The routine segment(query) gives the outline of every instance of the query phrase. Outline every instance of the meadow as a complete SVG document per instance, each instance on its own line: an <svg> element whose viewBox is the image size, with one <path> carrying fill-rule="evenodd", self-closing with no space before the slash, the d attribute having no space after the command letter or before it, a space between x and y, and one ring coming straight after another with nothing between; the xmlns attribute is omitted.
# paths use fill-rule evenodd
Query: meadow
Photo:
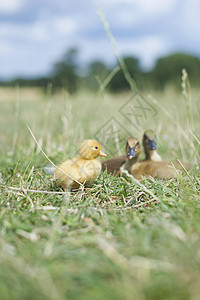
<svg viewBox="0 0 200 300"><path fill-rule="evenodd" d="M198 300L200 292L200 222L199 119L199 106L200 90L190 88L185 78L181 89L176 90L169 86L162 92L152 90L140 93L127 92L115 94L110 94L103 89L95 93L83 90L71 96L64 90L54 95L48 88L45 93L38 89L8 88L0 88L0 269L0 300L35 299L114 299L187 299ZM56 165L75 154L81 141L88 138L98 138L108 158L123 153L127 137L132 135L141 139L144 129L153 129L156 133L159 152L163 159L175 162L190 162L192 168L189 172L184 167L176 179L165 180L151 179L140 182L130 178L121 178L103 173L87 188L71 193L70 202L66 201L65 193L55 185L52 175L45 174L43 168L50 164L32 137L27 126L29 126L43 150Z"/></svg>

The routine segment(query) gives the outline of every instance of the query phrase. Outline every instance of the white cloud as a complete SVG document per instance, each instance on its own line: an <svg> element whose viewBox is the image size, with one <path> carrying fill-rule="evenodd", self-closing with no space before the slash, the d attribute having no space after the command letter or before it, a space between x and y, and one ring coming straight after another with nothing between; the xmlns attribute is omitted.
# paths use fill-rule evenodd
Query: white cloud
<svg viewBox="0 0 200 300"><path fill-rule="evenodd" d="M133 2L143 14L153 14L166 13L171 10L172 10L175 5L177 2L177 0L167 0L163 1L157 0L144 0L136 1L138 0L133 0Z"/></svg>
<svg viewBox="0 0 200 300"><path fill-rule="evenodd" d="M195 35L197 39L199 36L198 31L200 27L200 19L199 15L200 9L200 1L198 0L191 0L189 1L183 2L181 9L183 12L183 24L182 28L186 30L185 31L189 30L191 35Z"/></svg>
<svg viewBox="0 0 200 300"><path fill-rule="evenodd" d="M118 45L121 53L122 53L126 55L132 55L138 57L141 61L143 67L148 68L146 69L151 68L153 64L155 59L159 56L160 56L164 55L170 51L170 47L168 43L168 39L163 36L159 35L147 35L149 36L140 37L132 39L128 38L128 39L122 41L118 40Z"/></svg>
<svg viewBox="0 0 200 300"><path fill-rule="evenodd" d="M13 39L20 41L21 40L26 43L31 40L46 40L49 34L48 30L46 30L45 25L44 27L42 23L35 22L37 23L29 24L30 25L22 24L13 24L5 23L0 26L0 43L2 44L6 41L12 43ZM14 42L17 44L19 43Z"/></svg>
<svg viewBox="0 0 200 300"><path fill-rule="evenodd" d="M179 0L167 0L163 1L157 0L109 0L99 0L97 5L103 9L109 9L110 12L113 8L113 12L115 12L120 6L120 11L117 11L120 13L121 9L123 9L129 12L131 11L134 15L137 14L137 15L141 13L143 15L152 15L162 13L166 13L171 10L172 10Z"/></svg>
<svg viewBox="0 0 200 300"><path fill-rule="evenodd" d="M108 0L110 1L106 0L98 0L97 2L96 0L97 6L101 7L101 5L112 6L118 4L131 4L136 1L132 0Z"/></svg>
<svg viewBox="0 0 200 300"><path fill-rule="evenodd" d="M11 47L7 44L3 43L5 44L0 44L0 55L7 55L7 54L12 52L11 49Z"/></svg>
<svg viewBox="0 0 200 300"><path fill-rule="evenodd" d="M40 23L38 22L31 25L27 28L24 28L23 30L24 34L26 31L26 36L29 38L31 38L37 41L44 41L49 39L50 34L46 27L45 27L43 23Z"/></svg>
<svg viewBox="0 0 200 300"><path fill-rule="evenodd" d="M142 66L146 69L150 69L153 65L157 57L167 55L171 50L170 46L171 46L168 42L167 37L160 35L150 35L148 36L133 38L128 37L126 38L116 40L117 47L121 56L134 56L140 59ZM114 51L111 44L106 37L104 38L99 38L101 39L90 41L92 40L80 40L80 45L82 46L80 54L81 56L81 61L88 62L92 60L102 60L107 62L110 66L116 60L115 56ZM101 50L104 49L104 51Z"/></svg>
<svg viewBox="0 0 200 300"><path fill-rule="evenodd" d="M80 58L82 62L87 63L85 62L90 62L93 60L102 60L107 62L108 63L112 63L115 58L115 56L110 43L106 38L102 37L101 38L93 40L87 39L82 39L80 38L78 46L81 51L80 52Z"/></svg>
<svg viewBox="0 0 200 300"><path fill-rule="evenodd" d="M63 34L74 34L74 32L75 32L77 28L77 24L74 19L70 19L70 18L66 16L65 18L62 17L54 19L53 21L55 29L60 33Z"/></svg>
<svg viewBox="0 0 200 300"><path fill-rule="evenodd" d="M117 39L116 41L119 52L122 56L134 56L140 59L142 66L146 69L150 69L153 65L157 57L165 55L170 52L170 46L167 39L160 35L152 35L148 36L134 38L129 37L121 39ZM84 39L79 41L81 48L80 56L82 62L89 62L93 60L102 60L106 62L111 65L116 61L115 55L112 46L106 37L104 39L103 37L96 40L86 40Z"/></svg>
<svg viewBox="0 0 200 300"><path fill-rule="evenodd" d="M28 24L20 23L22 24L8 23L1 23L0 30L0 43L1 45L8 41L12 42L12 39L19 40L23 40L23 43L26 44L36 41L42 42L53 41L53 39L59 39L60 36L65 38L67 34L70 38L70 36L74 35L75 31L77 27L74 20L61 18L54 18L56 19L42 20L38 20L32 23Z"/></svg>
<svg viewBox="0 0 200 300"><path fill-rule="evenodd" d="M1 0L0 3L0 13L13 13L18 11L23 6L24 0Z"/></svg>
<svg viewBox="0 0 200 300"><path fill-rule="evenodd" d="M162 19L167 23L168 21L168 17L175 9L177 4L181 0L167 0L163 1L157 0L123 0L111 1L101 0L101 4L100 7L104 14L111 27L112 28L116 28L121 31L127 28L130 33L130 29L134 30L136 27L138 31L142 27L147 26L147 30L152 27L153 23L155 22L156 18L160 19L163 26ZM157 29L159 30L161 24L157 24Z"/></svg>
<svg viewBox="0 0 200 300"><path fill-rule="evenodd" d="M12 26L10 24L6 23L1 23L0 30L0 39L3 38L7 36L10 32L12 30ZM1 44L2 44L1 40L0 40Z"/></svg>

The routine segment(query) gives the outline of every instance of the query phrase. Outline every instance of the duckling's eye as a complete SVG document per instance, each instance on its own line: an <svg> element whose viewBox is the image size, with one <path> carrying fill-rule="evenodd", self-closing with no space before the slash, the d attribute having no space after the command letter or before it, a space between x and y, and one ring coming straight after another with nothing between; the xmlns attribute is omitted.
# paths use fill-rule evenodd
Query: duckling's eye
<svg viewBox="0 0 200 300"><path fill-rule="evenodd" d="M139 140L136 145L139 146Z"/></svg>
<svg viewBox="0 0 200 300"><path fill-rule="evenodd" d="M98 149L97 145L95 148L96 149Z"/></svg>

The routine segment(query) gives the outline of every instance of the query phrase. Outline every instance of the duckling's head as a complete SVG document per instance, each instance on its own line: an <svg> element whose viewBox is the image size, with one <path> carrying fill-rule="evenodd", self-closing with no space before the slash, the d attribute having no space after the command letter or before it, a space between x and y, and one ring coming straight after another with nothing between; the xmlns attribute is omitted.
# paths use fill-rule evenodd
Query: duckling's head
<svg viewBox="0 0 200 300"><path fill-rule="evenodd" d="M133 159L134 157L138 157L141 151L141 149L140 145L139 140L133 137L129 137L127 141L126 148L125 146L126 155L129 160Z"/></svg>
<svg viewBox="0 0 200 300"><path fill-rule="evenodd" d="M148 151L151 150L156 150L157 148L157 146L155 140L155 132L154 134L153 130L148 130L144 132L143 137L143 145L144 149Z"/></svg>
<svg viewBox="0 0 200 300"><path fill-rule="evenodd" d="M81 158L85 159L90 160L97 158L99 156L101 156L106 157L107 155L102 151L101 150L101 146L96 140L92 140L88 139L90 140L85 140L80 146L79 151Z"/></svg>

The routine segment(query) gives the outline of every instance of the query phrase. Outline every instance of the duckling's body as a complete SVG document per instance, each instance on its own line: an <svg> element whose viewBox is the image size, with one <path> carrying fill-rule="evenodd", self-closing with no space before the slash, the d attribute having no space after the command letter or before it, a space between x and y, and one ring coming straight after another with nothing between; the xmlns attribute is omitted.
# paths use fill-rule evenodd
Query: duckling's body
<svg viewBox="0 0 200 300"><path fill-rule="evenodd" d="M75 157L62 163L55 172L55 180L56 178L65 191L66 188L71 188L71 189L79 187L79 183L83 184L84 183L88 183L96 179L99 175L101 171L101 162L96 158L99 156L106 156L106 154L101 151L101 146L97 141L93 140L86 140L81 144L80 149L80 156Z"/></svg>
<svg viewBox="0 0 200 300"><path fill-rule="evenodd" d="M62 170L76 180L82 184L85 182L87 183L92 181L96 179L99 175L101 171L101 163L98 159L92 160L87 160L83 159L80 157L75 157L72 159L64 162L58 167ZM61 183L61 185L65 190L66 186L70 186L72 188L78 188L79 184L78 183L67 176L62 172L60 170L56 170L55 173L55 178L59 180Z"/></svg>
<svg viewBox="0 0 200 300"><path fill-rule="evenodd" d="M105 162L102 162L102 171L108 170L106 171L108 172L106 173L117 174L118 176L120 168L122 164L126 161L126 155L122 155L120 156L106 160Z"/></svg>
<svg viewBox="0 0 200 300"><path fill-rule="evenodd" d="M139 180L143 178L141 177L146 177L150 176L154 178L165 179L172 178L176 176L176 173L174 169L168 162L164 161L154 161L148 160L150 161L137 162L139 163L133 164L128 170L125 165L122 166L124 167L122 168L127 169L130 174L134 176L134 178L138 179Z"/></svg>

